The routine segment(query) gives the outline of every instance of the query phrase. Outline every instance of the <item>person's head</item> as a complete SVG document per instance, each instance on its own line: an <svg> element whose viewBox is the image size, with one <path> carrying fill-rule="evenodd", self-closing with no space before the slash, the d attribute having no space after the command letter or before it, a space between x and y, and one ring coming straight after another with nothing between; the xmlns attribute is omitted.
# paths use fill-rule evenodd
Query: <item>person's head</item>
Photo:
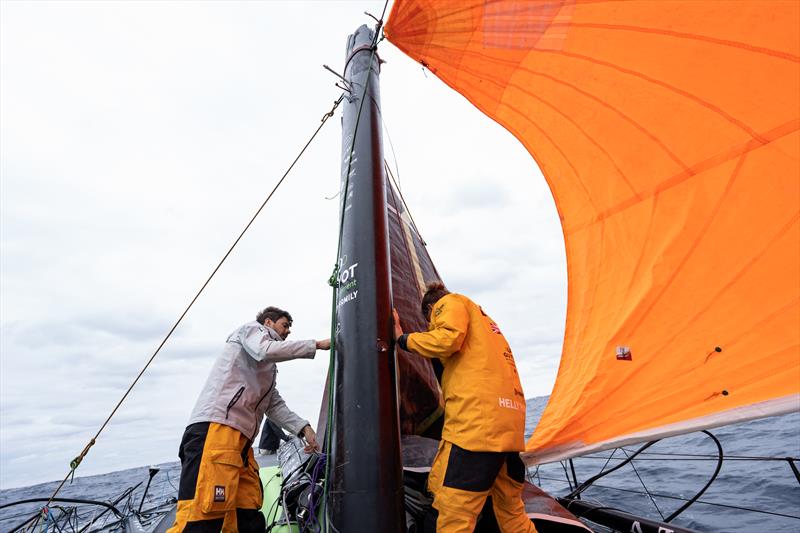
<svg viewBox="0 0 800 533"><path fill-rule="evenodd" d="M430 322L431 314L434 304L445 295L449 294L449 292L441 282L432 282L427 285L426 291L422 299L421 306L421 310L424 317Z"/></svg>
<svg viewBox="0 0 800 533"><path fill-rule="evenodd" d="M259 323L274 330L281 338L286 339L290 333L290 329L293 321L291 315L286 311L273 306L268 306L257 314L256 319Z"/></svg>

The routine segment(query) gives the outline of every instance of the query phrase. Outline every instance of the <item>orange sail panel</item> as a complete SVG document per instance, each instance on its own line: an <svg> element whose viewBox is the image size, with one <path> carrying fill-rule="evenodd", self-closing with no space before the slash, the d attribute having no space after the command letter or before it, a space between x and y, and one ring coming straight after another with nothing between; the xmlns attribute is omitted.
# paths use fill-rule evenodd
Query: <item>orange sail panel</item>
<svg viewBox="0 0 800 533"><path fill-rule="evenodd" d="M763 2L702 0L660 2L587 0L583 1L396 0L385 32L389 40L517 137L536 160L550 186L561 218L568 266L568 307L562 359L551 399L525 453L528 462L543 462L682 432L800 409L800 40L800 1Z"/></svg>

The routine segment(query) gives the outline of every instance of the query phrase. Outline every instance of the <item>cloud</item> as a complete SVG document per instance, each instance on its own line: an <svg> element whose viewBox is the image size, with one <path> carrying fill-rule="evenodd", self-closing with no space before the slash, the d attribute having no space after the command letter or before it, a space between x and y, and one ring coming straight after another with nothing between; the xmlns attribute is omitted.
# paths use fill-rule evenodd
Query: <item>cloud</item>
<svg viewBox="0 0 800 533"><path fill-rule="evenodd" d="M509 193L502 184L495 181L487 180L482 181L472 181L460 182L459 187L454 190L452 194L447 199L446 207L454 211L461 211L465 208L485 208L487 209L508 206Z"/></svg>
<svg viewBox="0 0 800 533"><path fill-rule="evenodd" d="M335 79L320 64L340 65L346 35L366 20L362 11L378 12L382 1L282 3L0 3L0 391L0 487L57 479L102 423L336 99ZM389 44L382 43L382 115L397 154L402 190L439 270L450 286L475 298L498 322L514 348L528 394L548 387L556 372L566 290L562 239L553 200L532 159L514 138ZM148 369L81 466L80 475L174 460L181 434L198 393L228 334L268 304L288 308L295 318L293 338L324 338L330 330L330 289L326 282L336 261L338 202L324 199L339 188L341 133L338 114L322 131ZM327 367L326 352L314 360L283 363L277 385L288 404L302 416L316 421ZM314 33L314 40L297 40L298 26Z"/></svg>

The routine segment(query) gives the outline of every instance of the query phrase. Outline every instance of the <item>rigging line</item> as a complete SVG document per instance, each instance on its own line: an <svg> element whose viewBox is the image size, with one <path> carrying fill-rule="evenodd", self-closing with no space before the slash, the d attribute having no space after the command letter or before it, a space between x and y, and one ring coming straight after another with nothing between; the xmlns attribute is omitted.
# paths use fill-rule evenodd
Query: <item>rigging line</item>
<svg viewBox="0 0 800 533"><path fill-rule="evenodd" d="M385 121L382 112L379 114L381 121L382 125L388 139L394 162L395 168L397 175L397 184L398 191L400 190L399 183L400 178L399 167L398 161L390 134L389 129ZM388 164L384 157L384 162L388 168Z"/></svg>
<svg viewBox="0 0 800 533"><path fill-rule="evenodd" d="M726 455L725 460L731 460L735 459L739 460L762 461L785 461L787 460L800 461L800 458L786 457L753 456L752 456ZM676 458L684 457L717 459L719 455L703 454L675 453L662 452L645 452L641 455L649 455L654 456L659 455L663 455ZM592 457L588 455L587 456L583 456L580 458Z"/></svg>
<svg viewBox="0 0 800 533"><path fill-rule="evenodd" d="M662 520L664 520L664 516L656 502L637 470L633 461L631 459L630 463L645 492L650 499L660 516ZM628 458L628 453L623 448L623 451Z"/></svg>
<svg viewBox="0 0 800 533"><path fill-rule="evenodd" d="M423 245L427 246L426 245L425 241L422 237L409 208L405 200L401 191L398 183L395 179L393 174L392 174L387 162L384 159L384 165L392 182L397 190L404 208L406 212L407 212L413 228L418 237L422 240Z"/></svg>
<svg viewBox="0 0 800 533"><path fill-rule="evenodd" d="M617 470L629 462L640 453L661 440L650 441L641 447L634 453L626 459L605 472L602 472L590 478L584 482L576 489L564 498L572 499L585 490L593 483L597 480Z"/></svg>
<svg viewBox="0 0 800 533"><path fill-rule="evenodd" d="M800 520L800 516L798 516L751 508L701 500L697 500L695 503L711 506L715 506L750 512L765 514ZM600 484L594 484L592 488L599 488L624 492L645 496L645 492ZM685 502L689 499L667 494L653 493L651 494L656 497L676 500ZM561 478L543 476L540 478L549 481L564 483L569 482Z"/></svg>
<svg viewBox="0 0 800 533"><path fill-rule="evenodd" d="M573 460L570 458L568 460L570 467L573 480L576 487L579 485L577 478ZM578 495L578 499L580 499L580 495Z"/></svg>
<svg viewBox="0 0 800 533"><path fill-rule="evenodd" d="M694 502L698 500L703 493L708 489L718 476L722 466L724 455L722 446L719 440L708 430L703 430L703 432L713 440L718 449L719 459L715 470L711 477L704 487L699 492L683 505L666 518L664 521L668 523L679 515Z"/></svg>
<svg viewBox="0 0 800 533"><path fill-rule="evenodd" d="M559 461L559 463L564 471L566 479L569 485L570 490L572 491L577 490L578 486L576 484L573 488L572 480L571 480L564 461Z"/></svg>
<svg viewBox="0 0 800 533"><path fill-rule="evenodd" d="M690 457L639 457L640 463L648 461L655 462L664 462L668 461L685 462L706 462L719 460L717 455L712 457L700 457L696 458ZM743 462L783 462L787 460L784 458L764 459L760 460L746 459L737 459L726 456L725 459L727 460ZM605 460L605 457L595 457L581 456L574 458L582 460L588 459L595 460Z"/></svg>
<svg viewBox="0 0 800 533"><path fill-rule="evenodd" d="M248 230L269 201L310 145L329 118L331 118L344 97L342 94L334 103L330 111L323 115L320 124L300 151L294 160L235 240L177 320L114 408L111 413L94 436L79 455L70 463L70 470L56 489L46 505L49 505L58 494L66 482L74 473L89 450L95 443L97 439L150 365L207 286ZM39 522L38 518L33 527Z"/></svg>
<svg viewBox="0 0 800 533"><path fill-rule="evenodd" d="M58 509L62 512L61 516L60 514L57 521L55 518L50 517L50 520L52 520L52 524L54 529L55 529L56 533L64 533L62 528L58 526L58 521L60 521L63 516L64 512L62 509Z"/></svg>
<svg viewBox="0 0 800 533"><path fill-rule="evenodd" d="M615 454L618 448L615 448L612 452L607 459L605 463L601 469L601 473L604 471L608 464L611 460Z"/></svg>
<svg viewBox="0 0 800 533"><path fill-rule="evenodd" d="M695 503L711 506L714 506L744 511L779 516L787 518L796 519L800 520L800 516L798 516L751 508L701 500L697 500ZM630 493L644 496L645 494L640 491L599 484L595 484L593 487ZM651 493L656 497L676 500L686 502L688 499L672 495L656 493ZM561 478L555 478L543 477L543 479L565 483Z"/></svg>
<svg viewBox="0 0 800 533"><path fill-rule="evenodd" d="M11 529L9 533L14 533L26 526L29 522L33 522L30 527L30 530L35 529L42 517L43 509L49 509L49 504L54 501L59 502L83 504L105 507L110 510L118 517L123 517L123 514L115 506L117 502L110 504L106 502L91 500L68 498L51 498L47 506L37 511L35 515L31 516L28 520ZM0 509L22 504L47 501L47 498L34 498L30 499L21 500L2 505L0 505Z"/></svg>
<svg viewBox="0 0 800 533"><path fill-rule="evenodd" d="M641 456L652 456L650 457L640 457L638 461L674 461L717 460L719 455L660 452L642 452ZM781 462L789 460L792 461L800 461L800 458L792 457L743 456L737 455L726 455L725 460L739 461L762 462L777 461ZM588 459L597 460L608 460L612 457L607 457L602 455L588 454L574 458L582 460ZM615 448L615 450L623 449L631 453L635 451L628 448Z"/></svg>

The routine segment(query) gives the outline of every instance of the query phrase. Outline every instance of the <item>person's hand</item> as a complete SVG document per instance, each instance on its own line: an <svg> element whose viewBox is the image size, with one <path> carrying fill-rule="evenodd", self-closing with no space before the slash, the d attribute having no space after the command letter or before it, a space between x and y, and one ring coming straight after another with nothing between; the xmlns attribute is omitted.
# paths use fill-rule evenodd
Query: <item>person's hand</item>
<svg viewBox="0 0 800 533"><path fill-rule="evenodd" d="M306 425L303 431L303 437L306 443L304 450L305 453L311 453L315 451L317 452L321 451L321 447L317 441L316 434L310 425Z"/></svg>
<svg viewBox="0 0 800 533"><path fill-rule="evenodd" d="M316 349L321 350L329 350L331 346L331 342L329 338L327 339L316 340Z"/></svg>
<svg viewBox="0 0 800 533"><path fill-rule="evenodd" d="M394 330L394 339L396 340L403 335L403 331L400 323L400 319L396 309L393 308Z"/></svg>

